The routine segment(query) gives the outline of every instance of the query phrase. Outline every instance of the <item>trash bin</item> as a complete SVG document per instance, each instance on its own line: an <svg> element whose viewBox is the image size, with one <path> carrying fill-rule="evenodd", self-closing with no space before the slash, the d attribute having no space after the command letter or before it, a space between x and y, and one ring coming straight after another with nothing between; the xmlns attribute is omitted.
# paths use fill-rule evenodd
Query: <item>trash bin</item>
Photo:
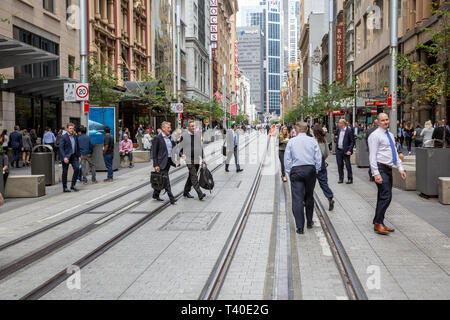
<svg viewBox="0 0 450 320"><path fill-rule="evenodd" d="M46 185L55 185L55 170L53 148L48 145L37 145L32 149L31 160L31 175L45 175ZM46 152L36 151L39 148L44 149L50 150Z"/></svg>

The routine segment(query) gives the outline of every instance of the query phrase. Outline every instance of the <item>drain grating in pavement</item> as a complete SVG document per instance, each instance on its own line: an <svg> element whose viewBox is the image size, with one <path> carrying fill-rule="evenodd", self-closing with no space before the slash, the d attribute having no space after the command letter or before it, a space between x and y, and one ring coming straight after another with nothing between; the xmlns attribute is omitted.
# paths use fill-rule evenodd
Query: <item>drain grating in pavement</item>
<svg viewBox="0 0 450 320"><path fill-rule="evenodd" d="M232 189L239 188L240 185L242 181L240 180L232 180L234 181L226 180L215 180L214 183L216 188Z"/></svg>
<svg viewBox="0 0 450 320"><path fill-rule="evenodd" d="M179 212L160 228L158 230L183 231L206 231L211 229L214 223L217 219L221 212L211 211L205 211L201 212L197 211L186 211L182 212Z"/></svg>
<svg viewBox="0 0 450 320"><path fill-rule="evenodd" d="M257 212L253 212L249 213L253 215L254 214L260 215L259 214L267 215L271 215L274 213L269 211L265 212L261 212L259 211Z"/></svg>

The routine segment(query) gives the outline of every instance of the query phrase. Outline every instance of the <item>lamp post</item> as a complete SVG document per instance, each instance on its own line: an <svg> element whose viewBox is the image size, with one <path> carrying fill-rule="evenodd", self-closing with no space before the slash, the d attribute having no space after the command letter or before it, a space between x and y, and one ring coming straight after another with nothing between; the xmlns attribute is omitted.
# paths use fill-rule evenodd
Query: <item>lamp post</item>
<svg viewBox="0 0 450 320"><path fill-rule="evenodd" d="M177 100L179 104L181 101L180 95L181 91L181 50L180 46L181 38L180 40L181 34L181 26L180 5L177 5L177 18L176 22L177 28L177 94L178 98ZM178 128L182 127L181 126L181 123L180 114L177 114L178 118Z"/></svg>
<svg viewBox="0 0 450 320"><path fill-rule="evenodd" d="M88 24L87 19L87 0L80 0L79 4L80 6L80 32L79 36L80 40L80 79L81 83L88 83L88 65L87 56L88 52L87 35ZM88 118L84 111L84 101L82 101L80 105L80 120L81 124L87 128L88 124Z"/></svg>
<svg viewBox="0 0 450 320"><path fill-rule="evenodd" d="M390 123L389 127L390 131L396 136L397 130L397 70L398 28L398 0L391 0L389 9L390 11L390 71L389 92L391 97Z"/></svg>
<svg viewBox="0 0 450 320"><path fill-rule="evenodd" d="M334 19L334 2L333 0L329 0L329 23L328 46L328 83L330 87L333 82L333 58L331 57L334 57L333 51L334 31L333 33ZM329 130L330 134L333 134L333 114L331 108L331 106L329 106ZM331 86L330 89L331 91Z"/></svg>

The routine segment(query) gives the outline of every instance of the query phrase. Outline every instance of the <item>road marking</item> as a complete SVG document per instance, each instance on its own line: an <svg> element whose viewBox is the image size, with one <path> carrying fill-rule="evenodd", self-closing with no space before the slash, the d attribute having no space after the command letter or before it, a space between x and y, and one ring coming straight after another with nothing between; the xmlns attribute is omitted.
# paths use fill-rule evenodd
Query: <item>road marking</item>
<svg viewBox="0 0 450 320"><path fill-rule="evenodd" d="M97 200L102 198L113 193L115 193L120 190L127 188L128 187L124 186L122 187L117 189L103 195L99 197L93 199L85 203L85 204L89 204L96 201Z"/></svg>
<svg viewBox="0 0 450 320"><path fill-rule="evenodd" d="M79 205L75 206L71 208L65 210L52 216L39 220L38 222L43 222L43 221L51 219L56 217L73 210L81 206L82 205Z"/></svg>
<svg viewBox="0 0 450 320"><path fill-rule="evenodd" d="M136 201L134 202L118 211L118 212L111 214L100 220L95 223L95 225L103 224L105 222L111 219L117 215L125 211L130 208L139 203L139 201Z"/></svg>
<svg viewBox="0 0 450 320"><path fill-rule="evenodd" d="M326 238L322 230L318 230L316 231L315 232L317 237L318 237L322 250L322 254L325 256L332 256L330 248Z"/></svg>

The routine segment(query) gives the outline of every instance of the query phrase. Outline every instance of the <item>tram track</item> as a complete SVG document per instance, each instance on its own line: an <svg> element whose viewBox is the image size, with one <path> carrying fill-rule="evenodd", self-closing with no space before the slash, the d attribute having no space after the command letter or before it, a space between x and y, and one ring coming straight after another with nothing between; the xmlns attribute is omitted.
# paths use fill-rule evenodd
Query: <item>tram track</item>
<svg viewBox="0 0 450 320"><path fill-rule="evenodd" d="M129 235L147 223L170 206L170 201L165 201L165 202L125 229L72 264L77 266L81 269L93 261L98 257L117 244ZM21 298L23 300L33 300L38 299L49 292L71 276L64 269L45 282L28 293ZM121 214L138 205L137 201L133 199L133 203L129 204L129 208L123 207L119 210L124 210L119 214ZM175 179L178 180L174 184L186 179L187 173ZM223 162L210 171L215 172L225 164ZM248 141L241 149L245 149L255 138ZM59 244L53 243L49 245L57 246L59 248L67 244ZM174 195L177 200L182 196L183 192ZM40 260L44 256L36 256L34 261ZM40 253L47 255L45 249ZM213 161L223 156L221 155L218 157L211 160ZM68 242L72 242L77 239L73 239ZM118 213L114 218L119 217ZM93 230L88 230L85 232L89 232ZM77 237L80 238L81 234ZM57 249L56 247L53 251Z"/></svg>

